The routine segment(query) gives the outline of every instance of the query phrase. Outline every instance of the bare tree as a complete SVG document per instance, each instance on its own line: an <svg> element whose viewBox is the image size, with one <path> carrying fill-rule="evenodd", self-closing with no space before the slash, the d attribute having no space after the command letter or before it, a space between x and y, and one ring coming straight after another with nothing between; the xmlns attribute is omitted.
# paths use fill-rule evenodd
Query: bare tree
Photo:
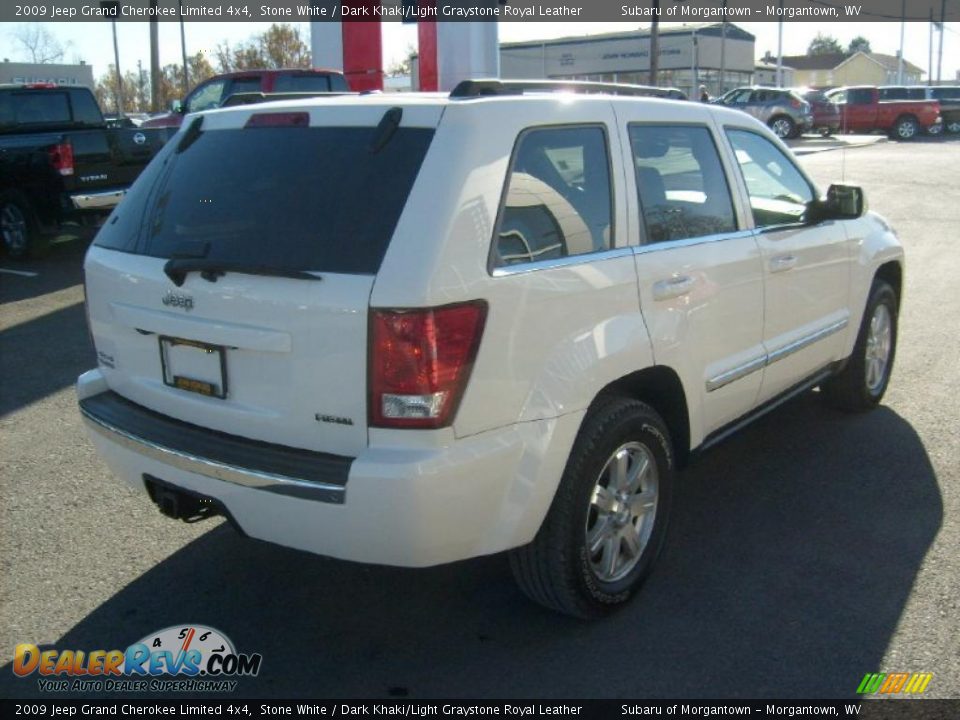
<svg viewBox="0 0 960 720"><path fill-rule="evenodd" d="M9 34L19 45L32 63L55 63L63 60L66 52L70 47L71 43L64 45L44 26L37 23L27 23L19 26Z"/></svg>
<svg viewBox="0 0 960 720"><path fill-rule="evenodd" d="M299 27L287 24L272 24L268 30L233 48L226 42L218 44L214 52L220 72L229 72L237 70L292 67L303 68L310 68L310 55L309 48L302 36Z"/></svg>

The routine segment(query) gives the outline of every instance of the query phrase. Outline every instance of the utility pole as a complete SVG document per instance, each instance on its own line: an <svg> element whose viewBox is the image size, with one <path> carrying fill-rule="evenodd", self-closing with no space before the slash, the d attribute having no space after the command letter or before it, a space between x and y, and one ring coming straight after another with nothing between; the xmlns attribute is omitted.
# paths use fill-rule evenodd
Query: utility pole
<svg viewBox="0 0 960 720"><path fill-rule="evenodd" d="M898 55L897 85L903 85L904 69L904 46L905 24L906 19L905 14L906 0L902 0L901 17L900 49Z"/></svg>
<svg viewBox="0 0 960 720"><path fill-rule="evenodd" d="M123 90L122 79L119 62L119 55L116 24L116 20L111 21L112 27L113 40L115 59L116 85L116 111L118 119L122 117L124 113L123 104Z"/></svg>
<svg viewBox="0 0 960 720"><path fill-rule="evenodd" d="M933 74L933 33L934 23L932 6L929 11L929 29L928 52L928 85L932 84Z"/></svg>
<svg viewBox="0 0 960 720"><path fill-rule="evenodd" d="M696 69L696 29L694 28L691 32L691 88L690 97L692 98L696 97L699 101L699 90L697 86L696 79L697 74Z"/></svg>
<svg viewBox="0 0 960 720"><path fill-rule="evenodd" d="M150 58L151 66L150 70L151 86L151 110L156 111L160 110L160 68L159 55L158 22L156 14L158 5L158 0L150 0L150 8L152 13L150 17L149 25L150 29Z"/></svg>
<svg viewBox="0 0 960 720"><path fill-rule="evenodd" d="M654 10L651 25L649 51L649 83L653 86L658 86L659 60L659 18L660 4L659 0L652 0L651 6Z"/></svg>
<svg viewBox="0 0 960 720"><path fill-rule="evenodd" d="M937 73L937 84L941 82L942 61L943 51L943 45L945 30L945 8L946 0L942 0L941 6L940 34Z"/></svg>
<svg viewBox="0 0 960 720"><path fill-rule="evenodd" d="M720 96L724 94L725 84L725 72L726 68L725 55L726 36L727 24L726 20L727 0L723 0L723 15L721 19L721 36L720 59L720 76L716 94Z"/></svg>
<svg viewBox="0 0 960 720"><path fill-rule="evenodd" d="M142 61L137 59L138 77L137 109L142 112L144 108L145 90L145 83L144 72L142 66Z"/></svg>
<svg viewBox="0 0 960 720"><path fill-rule="evenodd" d="M187 54L185 40L185 31L182 6L182 0L178 0L181 43L183 67L183 98L189 93L189 75Z"/></svg>
<svg viewBox="0 0 960 720"><path fill-rule="evenodd" d="M776 74L776 86L780 89L783 85L782 61L783 31L783 23L782 19L778 21L778 48ZM783 15L784 0L779 0L780 15L781 19Z"/></svg>

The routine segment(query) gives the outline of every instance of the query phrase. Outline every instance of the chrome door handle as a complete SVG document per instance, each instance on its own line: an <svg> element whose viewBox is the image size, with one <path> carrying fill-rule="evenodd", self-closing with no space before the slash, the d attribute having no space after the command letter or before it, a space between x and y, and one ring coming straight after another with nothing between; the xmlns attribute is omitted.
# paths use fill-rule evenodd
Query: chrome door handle
<svg viewBox="0 0 960 720"><path fill-rule="evenodd" d="M653 286L653 298L658 301L676 298L688 294L696 282L695 278L686 275L682 275L658 281Z"/></svg>
<svg viewBox="0 0 960 720"><path fill-rule="evenodd" d="M784 255L771 258L769 265L771 273L780 272L792 269L796 266L798 259L795 255Z"/></svg>

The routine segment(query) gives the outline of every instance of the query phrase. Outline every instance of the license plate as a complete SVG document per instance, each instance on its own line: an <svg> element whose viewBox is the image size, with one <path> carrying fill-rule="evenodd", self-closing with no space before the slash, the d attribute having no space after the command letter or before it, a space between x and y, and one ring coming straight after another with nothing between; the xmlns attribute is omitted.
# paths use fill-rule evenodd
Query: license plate
<svg viewBox="0 0 960 720"><path fill-rule="evenodd" d="M190 340L161 336L159 340L160 354L164 383L169 386L203 395L222 399L226 397L227 391L226 356L225 347Z"/></svg>

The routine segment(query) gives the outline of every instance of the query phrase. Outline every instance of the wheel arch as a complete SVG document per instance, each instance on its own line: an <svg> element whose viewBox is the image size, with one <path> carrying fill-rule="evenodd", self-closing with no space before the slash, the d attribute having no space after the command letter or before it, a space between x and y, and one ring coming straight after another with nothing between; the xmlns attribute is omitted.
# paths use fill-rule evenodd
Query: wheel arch
<svg viewBox="0 0 960 720"><path fill-rule="evenodd" d="M591 404L591 410L611 395L622 395L639 400L649 405L662 417L670 432L677 466L684 467L688 462L690 455L690 440L691 436L689 407L686 396L680 377L673 368L663 365L655 365L629 374L610 383L599 392Z"/></svg>
<svg viewBox="0 0 960 720"><path fill-rule="evenodd" d="M897 304L899 308L902 295L902 288L903 268L900 262L896 260L892 260L879 265L873 278L882 280L888 283L894 290L897 300Z"/></svg>

